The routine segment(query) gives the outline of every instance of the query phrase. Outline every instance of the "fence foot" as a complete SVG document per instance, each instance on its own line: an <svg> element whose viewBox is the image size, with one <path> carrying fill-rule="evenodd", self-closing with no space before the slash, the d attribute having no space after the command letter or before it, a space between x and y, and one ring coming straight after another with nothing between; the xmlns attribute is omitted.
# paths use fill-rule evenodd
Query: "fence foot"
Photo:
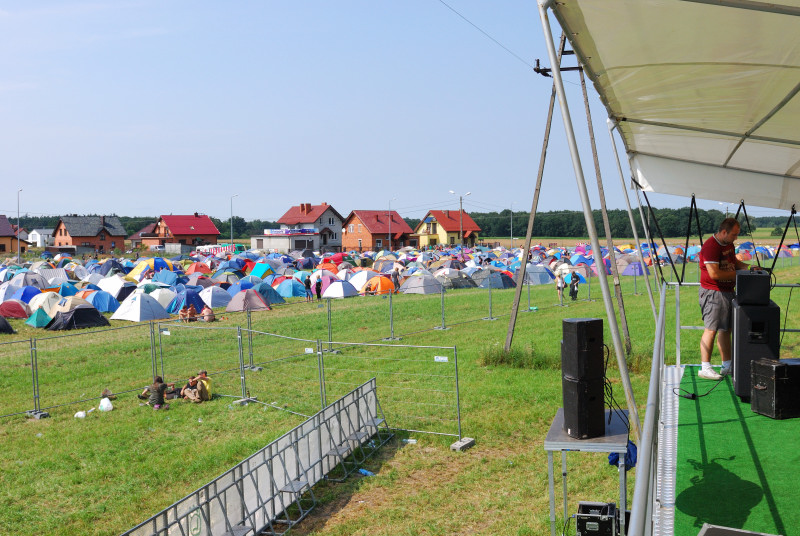
<svg viewBox="0 0 800 536"><path fill-rule="evenodd" d="M383 341L399 341L403 339L400 337L388 337L380 339Z"/></svg>
<svg viewBox="0 0 800 536"><path fill-rule="evenodd" d="M254 366L245 366L244 369L258 372L263 370L263 367L252 365Z"/></svg>
<svg viewBox="0 0 800 536"><path fill-rule="evenodd" d="M495 321L499 319L495 317L485 317L481 319L485 321Z"/></svg>
<svg viewBox="0 0 800 536"><path fill-rule="evenodd" d="M467 437L465 437L454 443L449 447L454 451L464 451L470 448L475 445L475 439Z"/></svg>
<svg viewBox="0 0 800 536"><path fill-rule="evenodd" d="M340 350L330 349L323 349L322 351L323 353L334 354L340 354L341 352Z"/></svg>
<svg viewBox="0 0 800 536"><path fill-rule="evenodd" d="M448 330L451 328L447 327L437 326L432 329L436 330Z"/></svg>
<svg viewBox="0 0 800 536"><path fill-rule="evenodd" d="M48 418L50 417L49 413L45 411L41 410L31 410L26 412L26 416L39 420L39 419Z"/></svg>
<svg viewBox="0 0 800 536"><path fill-rule="evenodd" d="M252 402L256 402L258 401L257 397L251 397L249 398L245 398L239 399L233 402L233 404L240 405L247 405Z"/></svg>

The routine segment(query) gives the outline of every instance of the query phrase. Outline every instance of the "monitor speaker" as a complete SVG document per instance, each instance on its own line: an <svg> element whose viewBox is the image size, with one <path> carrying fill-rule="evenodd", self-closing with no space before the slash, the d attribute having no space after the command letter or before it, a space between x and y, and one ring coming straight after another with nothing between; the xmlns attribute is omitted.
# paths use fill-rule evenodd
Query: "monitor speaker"
<svg viewBox="0 0 800 536"><path fill-rule="evenodd" d="M603 319L591 318L573 318L562 320L562 344L561 348L562 364L562 375L577 379L600 378L604 377L603 330Z"/></svg>
<svg viewBox="0 0 800 536"><path fill-rule="evenodd" d="M576 379L564 376L562 380L562 391L564 414L564 431L571 437L579 439L588 439L605 435L604 408L604 383L602 378L583 380Z"/></svg>
<svg viewBox="0 0 800 536"><path fill-rule="evenodd" d="M732 303L733 315L732 330L732 358L734 393L743 400L750 401L751 391L751 363L756 360L767 358L779 360L780 330L780 308L775 302L770 300L768 305L742 305L735 298Z"/></svg>

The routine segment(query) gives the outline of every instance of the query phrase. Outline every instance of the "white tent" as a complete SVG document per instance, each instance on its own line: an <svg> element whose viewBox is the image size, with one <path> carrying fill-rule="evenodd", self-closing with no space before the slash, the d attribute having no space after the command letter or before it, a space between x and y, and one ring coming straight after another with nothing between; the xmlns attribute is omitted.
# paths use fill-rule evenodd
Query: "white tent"
<svg viewBox="0 0 800 536"><path fill-rule="evenodd" d="M380 274L372 270L360 270L347 279L350 284L357 289L363 288L369 280L374 277L378 277Z"/></svg>
<svg viewBox="0 0 800 536"><path fill-rule="evenodd" d="M323 298L345 298L358 296L358 291L350 282L338 280L335 280L326 288L322 295Z"/></svg>
<svg viewBox="0 0 800 536"><path fill-rule="evenodd" d="M62 297L55 292L43 292L32 297L28 305L32 312L40 308L44 309L45 312L50 311L54 306L58 304Z"/></svg>
<svg viewBox="0 0 800 536"><path fill-rule="evenodd" d="M156 299L147 294L141 293L134 293L122 302L117 310L110 318L114 320L127 320L135 322L163 319L169 319L170 315Z"/></svg>
<svg viewBox="0 0 800 536"><path fill-rule="evenodd" d="M21 286L14 284L9 281L0 284L0 302L4 301L11 298L15 292L21 288Z"/></svg>
<svg viewBox="0 0 800 536"><path fill-rule="evenodd" d="M177 293L168 288L159 288L149 293L148 295L157 300L165 309L169 304L175 297ZM140 289L138 289L134 292L138 293L142 293L147 294Z"/></svg>
<svg viewBox="0 0 800 536"><path fill-rule="evenodd" d="M135 284L117 275L102 278L96 285L102 290L107 292L116 298L118 298L123 287L130 286L135 286Z"/></svg>
<svg viewBox="0 0 800 536"><path fill-rule="evenodd" d="M800 201L800 86L797 73L800 68L799 2L792 0L774 2L642 0L572 0L552 3L552 9L622 137L636 181L646 190L723 201L788 210Z"/></svg>
<svg viewBox="0 0 800 536"><path fill-rule="evenodd" d="M226 307L232 298L228 292L220 287L215 285L216 286L207 287L198 294L205 304L212 308L221 307Z"/></svg>

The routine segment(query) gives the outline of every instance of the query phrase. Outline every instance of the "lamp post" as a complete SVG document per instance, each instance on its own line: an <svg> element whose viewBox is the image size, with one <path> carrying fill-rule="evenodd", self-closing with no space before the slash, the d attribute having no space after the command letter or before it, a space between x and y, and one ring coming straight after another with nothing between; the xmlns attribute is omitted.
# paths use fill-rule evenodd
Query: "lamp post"
<svg viewBox="0 0 800 536"><path fill-rule="evenodd" d="M393 250L393 246L392 223L392 219L391 202L396 199L396 197L389 200L389 209L388 213L389 221L389 251L392 252Z"/></svg>
<svg viewBox="0 0 800 536"><path fill-rule="evenodd" d="M513 202L511 203L510 222L510 237L511 245L510 249L513 251L514 248L513 243Z"/></svg>
<svg viewBox="0 0 800 536"><path fill-rule="evenodd" d="M239 195L240 194L234 194L230 199L231 207L230 228L230 242L232 246L233 244L233 199Z"/></svg>
<svg viewBox="0 0 800 536"><path fill-rule="evenodd" d="M23 190L21 187L17 192L17 206L18 212L17 231L16 235L17 241L17 260L21 265L20 244L20 236L21 232L20 219L20 194Z"/></svg>
<svg viewBox="0 0 800 536"><path fill-rule="evenodd" d="M464 245L463 222L463 197L469 196L472 192L467 192L462 195L457 194L452 189L448 193L459 196L459 203L460 207L459 214L459 230L461 246L462 254L463 254Z"/></svg>
<svg viewBox="0 0 800 536"><path fill-rule="evenodd" d="M728 203L718 202L719 205L724 205L725 207L725 218L727 219L729 214L728 205L729 205Z"/></svg>

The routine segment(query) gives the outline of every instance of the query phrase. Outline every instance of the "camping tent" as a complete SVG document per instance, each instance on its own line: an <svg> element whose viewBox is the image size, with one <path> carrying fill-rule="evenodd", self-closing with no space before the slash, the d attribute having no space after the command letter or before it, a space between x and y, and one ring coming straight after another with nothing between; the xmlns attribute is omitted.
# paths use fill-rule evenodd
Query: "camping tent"
<svg viewBox="0 0 800 536"><path fill-rule="evenodd" d="M322 294L322 298L332 298L336 299L341 298L345 298L358 296L358 291L353 285L346 281L334 280Z"/></svg>
<svg viewBox="0 0 800 536"><path fill-rule="evenodd" d="M227 306L233 296L219 286L211 286L200 291L199 295L205 304L212 308L223 307Z"/></svg>
<svg viewBox="0 0 800 536"><path fill-rule="evenodd" d="M85 299L91 304L100 312L113 312L117 310L120 304L118 300L103 290L90 293Z"/></svg>
<svg viewBox="0 0 800 536"><path fill-rule="evenodd" d="M44 292L35 296L30 300L29 305L31 311L35 311L38 309L42 309L47 312L63 298L60 295L54 292Z"/></svg>
<svg viewBox="0 0 800 536"><path fill-rule="evenodd" d="M28 325L38 328L44 328L51 322L52 318L46 313L44 309L38 307L25 322Z"/></svg>
<svg viewBox="0 0 800 536"><path fill-rule="evenodd" d="M238 293L231 299L226 308L226 312L250 311L267 310L271 309L269 305L259 293L251 288L242 291Z"/></svg>
<svg viewBox="0 0 800 536"><path fill-rule="evenodd" d="M438 294L444 291L444 288L440 282L432 275L423 273L418 275L413 275L407 278L405 282L400 287L399 292L410 294Z"/></svg>
<svg viewBox="0 0 800 536"><path fill-rule="evenodd" d="M0 303L0 316L8 318L29 318L31 311L27 304L19 300L14 299L10 299Z"/></svg>
<svg viewBox="0 0 800 536"><path fill-rule="evenodd" d="M0 316L0 334L13 334L14 332L13 328L12 328L4 316Z"/></svg>
<svg viewBox="0 0 800 536"><path fill-rule="evenodd" d="M276 289L277 293L284 298L297 297L304 297L306 294L304 284L294 279L286 279L279 284Z"/></svg>
<svg viewBox="0 0 800 536"><path fill-rule="evenodd" d="M136 322L165 319L169 319L170 315L158 301L150 295L142 293L136 293L129 296L126 300L122 302L117 310L111 317L112 320L126 320Z"/></svg>
<svg viewBox="0 0 800 536"><path fill-rule="evenodd" d="M168 305L166 308L167 312L173 314L177 314L185 306L194 305L196 311L199 312L203 309L204 303L198 292L194 290L187 289L178 293Z"/></svg>
<svg viewBox="0 0 800 536"><path fill-rule="evenodd" d="M92 306L79 306L69 311L59 311L53 318L46 328L51 331L81 329L95 327L110 326L110 322Z"/></svg>
<svg viewBox="0 0 800 536"><path fill-rule="evenodd" d="M276 290L267 282L261 283L252 288L259 293L264 299L268 304L273 305L278 304L285 303L284 298L278 294Z"/></svg>

